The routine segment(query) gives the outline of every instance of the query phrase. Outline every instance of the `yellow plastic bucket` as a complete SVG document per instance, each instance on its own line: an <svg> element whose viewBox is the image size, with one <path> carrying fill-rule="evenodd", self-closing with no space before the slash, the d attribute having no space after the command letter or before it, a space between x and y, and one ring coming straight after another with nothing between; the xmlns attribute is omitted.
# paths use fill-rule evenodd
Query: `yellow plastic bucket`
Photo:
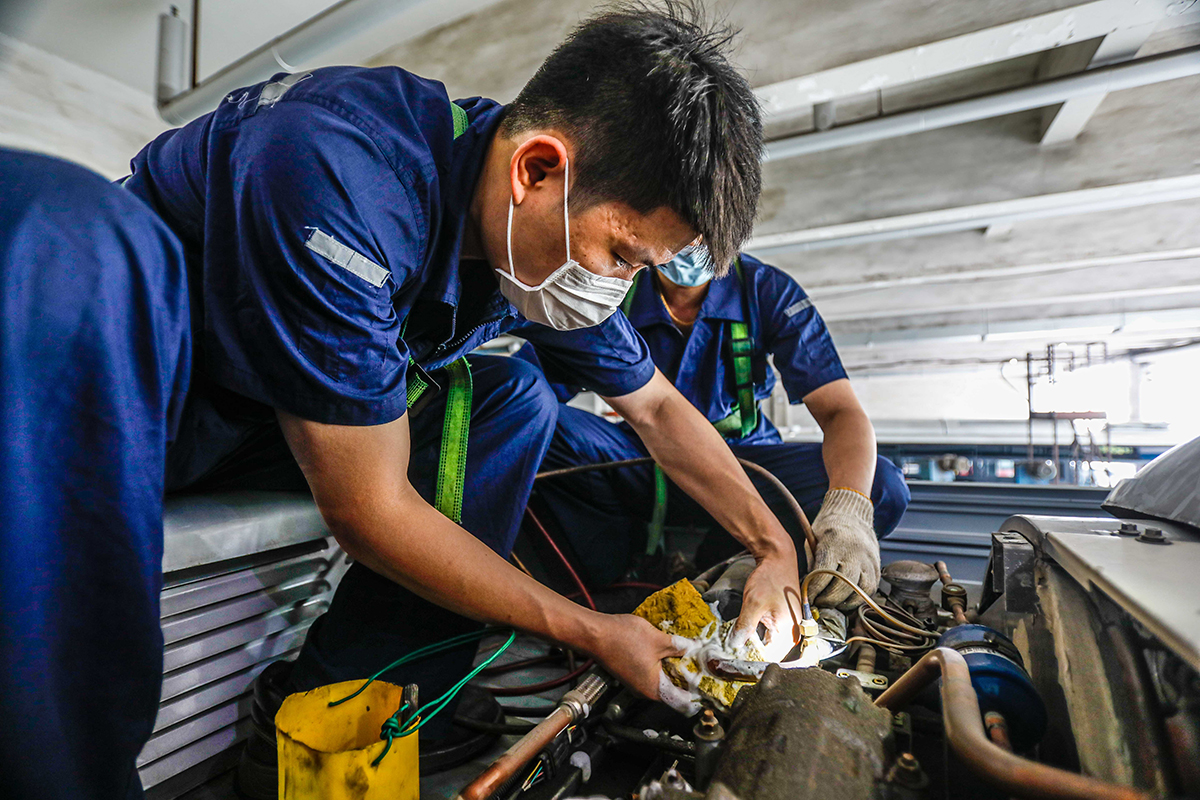
<svg viewBox="0 0 1200 800"><path fill-rule="evenodd" d="M418 733L393 739L390 749L377 766L371 766L387 745L380 737L381 726L401 706L402 688L382 681L374 681L358 697L330 708L328 702L349 696L363 684L360 680L333 684L290 696L285 700L276 716L280 800L372 800L377 797L392 800L417 800L419 796Z"/></svg>

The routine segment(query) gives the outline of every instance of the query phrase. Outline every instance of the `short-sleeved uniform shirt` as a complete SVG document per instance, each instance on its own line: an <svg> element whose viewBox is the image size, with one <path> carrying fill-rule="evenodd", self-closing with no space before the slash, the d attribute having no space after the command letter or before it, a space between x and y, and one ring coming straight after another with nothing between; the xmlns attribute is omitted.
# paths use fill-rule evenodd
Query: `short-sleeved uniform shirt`
<svg viewBox="0 0 1200 800"><path fill-rule="evenodd" d="M306 419L333 424L368 425L391 421L404 414L410 358L423 369L436 370L507 330L539 343L556 378L619 395L648 382L654 368L643 340L620 314L594 329L564 333L526 322L499 292L491 267L480 261L458 261L464 226L486 150L503 116L503 106L482 98L457 101L469 119L466 131L456 139L450 101L442 84L391 67L375 69L336 67L285 76L228 95L214 112L157 138L135 157L125 186L148 202L181 238L188 255L198 367L208 381L269 410L279 408Z"/></svg>
<svg viewBox="0 0 1200 800"><path fill-rule="evenodd" d="M776 380L772 370L764 364L769 353L792 403L799 403L809 393L846 375L825 323L802 288L784 272L745 254L741 255L744 284L734 269L725 277L712 280L690 335L679 330L669 317L660 293L656 269L639 276L627 317L646 341L656 366L712 423L725 418L737 407L737 393L730 352L730 322L748 322L759 367L755 382L755 396L760 402L771 395ZM741 441L781 441L775 426L760 413L758 427ZM570 397L578 387L555 386L560 398ZM527 350L522 354L530 360L544 360L539 346L533 359Z"/></svg>

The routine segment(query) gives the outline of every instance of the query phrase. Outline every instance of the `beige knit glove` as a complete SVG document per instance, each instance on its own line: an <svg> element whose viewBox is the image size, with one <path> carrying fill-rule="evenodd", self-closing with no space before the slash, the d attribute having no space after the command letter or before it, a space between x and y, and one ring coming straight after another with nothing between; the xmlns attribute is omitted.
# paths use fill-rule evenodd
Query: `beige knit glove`
<svg viewBox="0 0 1200 800"><path fill-rule="evenodd" d="M834 569L855 583L869 595L876 590L880 576L880 550L873 526L874 509L870 499L852 489L834 488L827 491L821 508L812 525L817 541L813 569ZM855 608L862 603L861 598L845 583L828 575L817 575L810 582L808 596L813 604L827 607L838 606L845 601L845 609Z"/></svg>

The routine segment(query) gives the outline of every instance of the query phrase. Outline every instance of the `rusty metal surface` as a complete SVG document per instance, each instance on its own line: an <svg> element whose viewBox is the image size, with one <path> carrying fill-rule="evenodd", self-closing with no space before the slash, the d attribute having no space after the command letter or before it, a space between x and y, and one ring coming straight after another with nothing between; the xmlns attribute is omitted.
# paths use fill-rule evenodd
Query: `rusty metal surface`
<svg viewBox="0 0 1200 800"><path fill-rule="evenodd" d="M724 755L713 778L713 785L744 800L806 800L810 798L839 798L843 800L866 800L876 797L891 756L892 714L874 705L855 678L836 678L820 669L782 669L772 664L754 689L744 692L735 709Z"/></svg>

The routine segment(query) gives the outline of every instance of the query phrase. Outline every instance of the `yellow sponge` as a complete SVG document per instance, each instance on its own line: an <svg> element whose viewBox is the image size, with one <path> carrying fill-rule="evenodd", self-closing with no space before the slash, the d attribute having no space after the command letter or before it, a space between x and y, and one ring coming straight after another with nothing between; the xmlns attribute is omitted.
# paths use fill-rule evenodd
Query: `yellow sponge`
<svg viewBox="0 0 1200 800"><path fill-rule="evenodd" d="M742 687L750 684L729 681L710 674L702 659L715 656L755 661L764 661L764 656L753 643L749 642L735 654L724 646L735 621L720 621L689 580L684 579L659 591L647 598L633 613L645 619L667 633L695 640L697 645L684 656L665 659L663 664L664 672L675 685L687 691L697 692L723 710L728 710Z"/></svg>

